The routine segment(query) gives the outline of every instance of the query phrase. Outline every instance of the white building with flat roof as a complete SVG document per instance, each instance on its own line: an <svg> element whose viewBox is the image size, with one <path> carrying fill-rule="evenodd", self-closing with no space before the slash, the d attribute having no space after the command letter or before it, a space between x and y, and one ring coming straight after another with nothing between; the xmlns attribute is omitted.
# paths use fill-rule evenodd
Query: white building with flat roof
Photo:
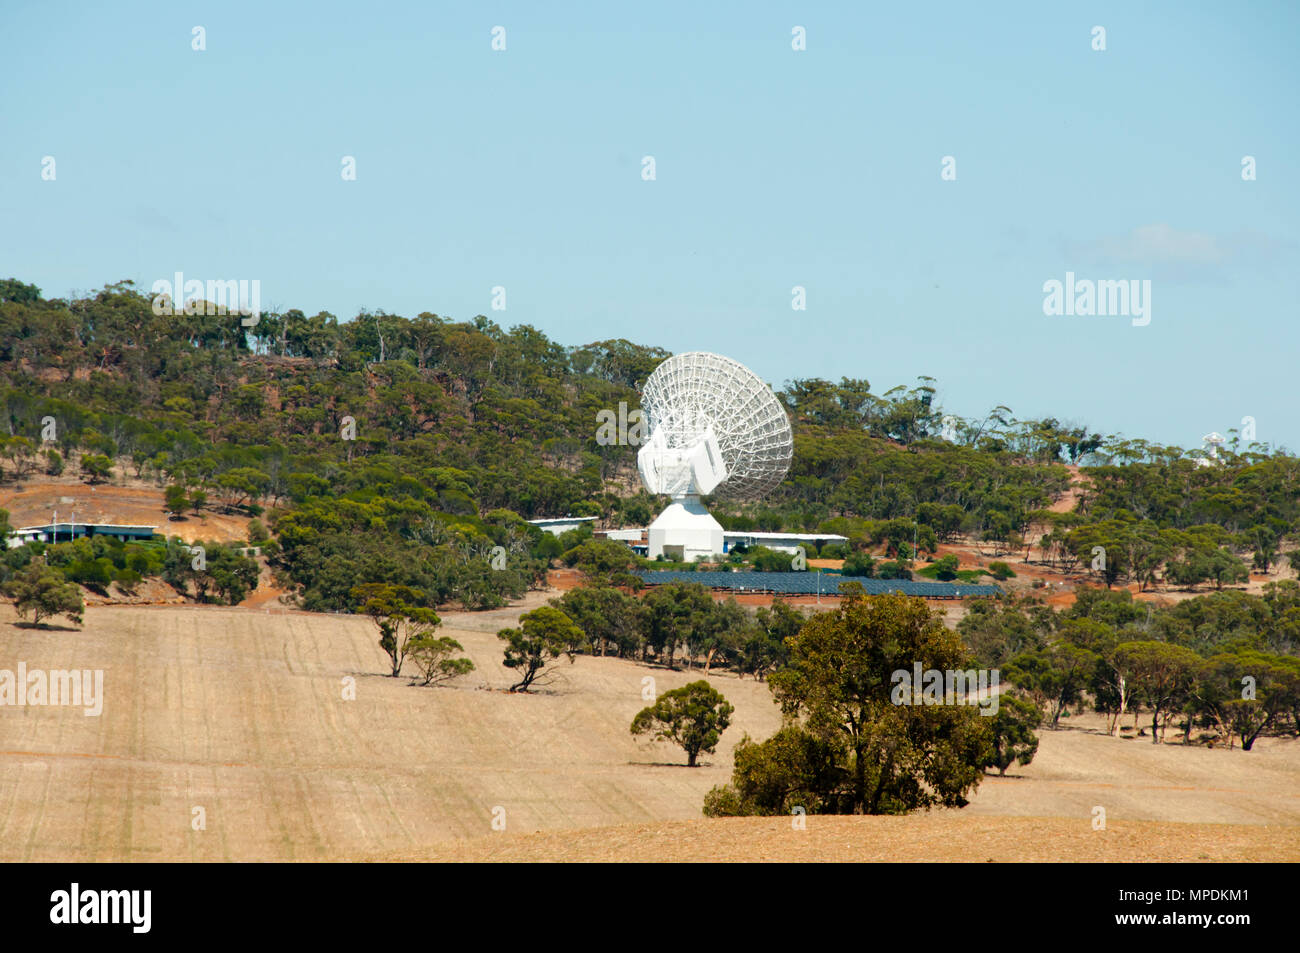
<svg viewBox="0 0 1300 953"><path fill-rule="evenodd" d="M829 543L843 544L848 542L847 537L835 534L820 534L742 531L724 531L724 552L728 552L737 545L749 546L762 546L775 550L794 553L802 546L806 549L809 543L815 544L818 548Z"/></svg>
<svg viewBox="0 0 1300 953"><path fill-rule="evenodd" d="M597 517L566 517L560 518L535 519L527 521L531 524L539 527L557 536L586 524L595 522Z"/></svg>
<svg viewBox="0 0 1300 953"><path fill-rule="evenodd" d="M9 549L35 541L46 543L65 542L84 537L109 536L123 541L148 540L156 534L157 526L147 525L72 522L53 522L46 524L18 528L12 532L8 540Z"/></svg>
<svg viewBox="0 0 1300 953"><path fill-rule="evenodd" d="M719 533L702 524L697 533L698 539L675 545L666 543L663 529L657 532L655 527L600 531L599 536L626 542L636 551L647 550L650 558L662 558L691 562L698 558L724 555L736 546L761 546L793 554L801 547L808 549L810 544L820 548L828 543L844 544L848 542L846 536L826 533L795 533L723 530ZM688 512L678 517L684 523L689 521L691 514Z"/></svg>
<svg viewBox="0 0 1300 953"><path fill-rule="evenodd" d="M645 528L624 528L599 531L596 535L609 539L627 542L639 542L644 540L646 533Z"/></svg>

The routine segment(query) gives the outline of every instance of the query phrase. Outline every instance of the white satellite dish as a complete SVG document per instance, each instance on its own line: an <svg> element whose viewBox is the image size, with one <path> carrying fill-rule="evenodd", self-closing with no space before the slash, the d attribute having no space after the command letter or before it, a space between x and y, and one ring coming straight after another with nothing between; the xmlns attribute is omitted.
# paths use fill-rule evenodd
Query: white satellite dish
<svg viewBox="0 0 1300 953"><path fill-rule="evenodd" d="M649 527L647 543L651 559L666 555L688 561L723 552L723 529L698 500L700 496L711 494L730 499L758 499L770 492L784 479L792 460L793 440L788 417L772 390L753 372L729 358L706 352L687 352L664 360L647 380L642 393L642 409L650 436L638 453L638 470L649 493L670 495L674 501Z"/></svg>
<svg viewBox="0 0 1300 953"><path fill-rule="evenodd" d="M1208 445L1208 457L1198 459L1196 465L1201 466L1208 466L1218 461L1218 450L1226 441L1224 437L1215 431L1202 437L1203 444Z"/></svg>

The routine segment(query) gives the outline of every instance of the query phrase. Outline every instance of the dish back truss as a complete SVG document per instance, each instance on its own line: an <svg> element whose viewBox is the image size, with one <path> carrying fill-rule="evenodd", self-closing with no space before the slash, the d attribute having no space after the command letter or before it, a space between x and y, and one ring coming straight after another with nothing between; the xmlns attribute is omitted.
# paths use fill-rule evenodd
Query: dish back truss
<svg viewBox="0 0 1300 953"><path fill-rule="evenodd" d="M688 352L668 358L651 374L642 391L642 407L650 437L638 453L638 467L648 491L678 497L709 493L729 499L757 499L772 491L784 478L792 461L793 443L789 419L775 394L756 374L734 360L709 352Z"/></svg>

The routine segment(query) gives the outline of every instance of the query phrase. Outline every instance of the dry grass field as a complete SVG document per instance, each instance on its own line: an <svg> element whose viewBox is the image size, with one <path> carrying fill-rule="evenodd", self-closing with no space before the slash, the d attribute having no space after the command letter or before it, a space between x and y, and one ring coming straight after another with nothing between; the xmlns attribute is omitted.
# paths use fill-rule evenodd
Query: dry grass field
<svg viewBox="0 0 1300 953"><path fill-rule="evenodd" d="M903 818L807 818L807 830L794 832L788 819L706 820L699 813L705 791L729 779L732 749L744 732L766 738L780 722L765 685L714 672L709 679L737 706L736 720L702 768L688 769L680 750L633 739L626 728L642 702L642 677L653 676L660 692L701 676L590 656L557 666L557 678L540 693L512 696L495 632L544 597L533 593L525 606L488 613L446 613L444 628L462 642L478 669L451 687L421 688L383 675L386 660L366 619L247 608L109 607L88 609L84 630L36 630L12 625L12 609L0 608L0 668L104 669L106 701L98 718L70 708L0 707L0 860L381 860L385 859L852 860L1300 860L1300 743L1268 739L1251 752L1161 746L1103 736L1089 720L1059 732L1042 731L1038 759L1006 778L987 778L968 808ZM1107 831L1091 830L1092 808L1107 809ZM494 807L504 809L505 832L491 829ZM346 676L355 678L355 700L343 699ZM203 809L204 829L196 830L195 808Z"/></svg>
<svg viewBox="0 0 1300 953"><path fill-rule="evenodd" d="M810 817L800 831L787 818L731 818L665 822L562 832L550 831L449 841L424 849L393 852L373 859L387 861L485 862L865 862L1125 862L1136 861L1193 862L1293 861L1300 856L1300 827L1205 825L1131 821L1110 823L1105 831L1094 831L1087 822L1058 818L978 817L950 811L903 817Z"/></svg>

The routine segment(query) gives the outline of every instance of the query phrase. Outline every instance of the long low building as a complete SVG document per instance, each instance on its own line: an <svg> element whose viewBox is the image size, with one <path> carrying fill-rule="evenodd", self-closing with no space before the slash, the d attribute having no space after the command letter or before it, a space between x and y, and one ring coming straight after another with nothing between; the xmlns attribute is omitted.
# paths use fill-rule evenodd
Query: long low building
<svg viewBox="0 0 1300 953"><path fill-rule="evenodd" d="M819 548L827 544L844 544L848 542L847 536L833 534L767 532L745 531L723 531L724 552L728 552L736 546L741 545L746 547L761 546L776 550L794 553L801 547L807 548L808 543L814 544Z"/></svg>
<svg viewBox="0 0 1300 953"><path fill-rule="evenodd" d="M726 554L738 546L748 547L759 546L794 554L802 547L806 551L814 546L818 549L828 544L844 544L848 541L845 536L826 533L797 533L724 530L722 534L722 554ZM643 555L647 554L647 529L642 527L627 528L595 531L595 537L625 542L635 551ZM685 555L675 551L673 546L665 546L665 556L680 559Z"/></svg>
<svg viewBox="0 0 1300 953"><path fill-rule="evenodd" d="M125 541L148 540L156 534L157 527L147 525L73 522L51 522L53 523L18 528L12 532L8 542L9 549L35 541L46 543L65 542L84 537L108 536Z"/></svg>
<svg viewBox="0 0 1300 953"><path fill-rule="evenodd" d="M586 524L593 523L598 519L594 516L586 517L566 517L557 518L548 518L527 520L529 523L557 536L580 527Z"/></svg>
<svg viewBox="0 0 1300 953"><path fill-rule="evenodd" d="M821 573L813 571L790 572L666 571L640 571L635 574L648 585L672 583L699 583L708 588L739 592L774 593L790 595L838 595L841 583L852 582L861 584L867 594L874 595L897 592L904 595L935 599L953 599L997 597L1002 591L999 586L892 579L878 579L846 576L836 573Z"/></svg>
<svg viewBox="0 0 1300 953"><path fill-rule="evenodd" d="M736 546L750 547L760 546L793 554L801 548L820 548L828 544L844 544L849 541L842 535L826 533L800 533L724 530L722 534L722 553L713 555L727 554ZM647 529L643 527L625 527L620 529L600 530L593 533L597 537L625 542L637 552L645 553L647 544ZM529 520L531 524L557 535L597 521L597 517L561 517ZM685 558L681 552L670 552L675 547L665 547L665 554L673 558Z"/></svg>

